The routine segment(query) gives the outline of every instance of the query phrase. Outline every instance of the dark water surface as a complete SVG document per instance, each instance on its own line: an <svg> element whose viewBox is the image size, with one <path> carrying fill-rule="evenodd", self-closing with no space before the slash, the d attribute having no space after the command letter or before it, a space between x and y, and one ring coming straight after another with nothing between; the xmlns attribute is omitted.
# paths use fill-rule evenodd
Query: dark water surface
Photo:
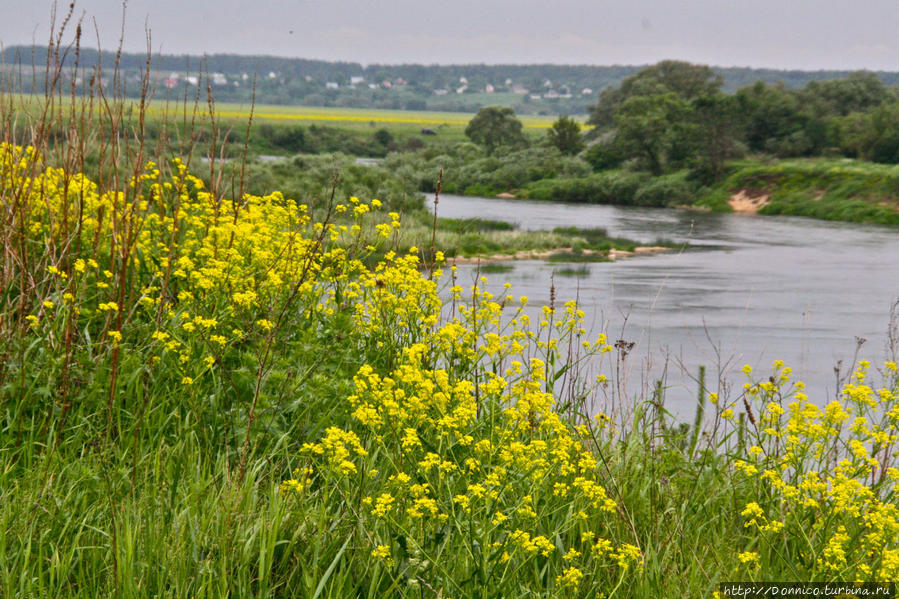
<svg viewBox="0 0 899 599"><path fill-rule="evenodd" d="M746 381L739 369L748 362L760 374L769 372L772 360L783 359L808 386L810 399L824 402L835 396L834 366L842 359L844 369L853 361L857 337L866 339L858 355L878 367L885 359L891 305L899 299L899 230L877 226L823 221L801 218L698 213L684 210L650 209L479 198L443 195L439 203L440 217L475 217L509 221L526 230L545 230L560 226L603 227L611 234L650 244L659 239L691 245L686 251L628 258L617 262L576 265L531 261L507 262L513 271L490 275L489 289L500 295L504 281L511 283L514 296L527 295L535 306L548 304L551 277L561 268L586 268L586 273L576 277L556 275L554 281L559 302L578 296L595 332L606 331L612 340L621 338L637 343L630 361L631 378L649 379L660 376L667 362L668 405L685 417L693 411L696 384L690 378L702 363L713 373L721 362L736 387ZM471 284L476 266L459 266L460 282Z"/></svg>

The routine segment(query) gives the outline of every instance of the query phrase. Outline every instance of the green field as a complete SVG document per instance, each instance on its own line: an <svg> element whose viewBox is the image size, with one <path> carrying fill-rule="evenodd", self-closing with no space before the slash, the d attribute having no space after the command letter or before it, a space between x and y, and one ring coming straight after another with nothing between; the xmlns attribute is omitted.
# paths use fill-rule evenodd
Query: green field
<svg viewBox="0 0 899 599"><path fill-rule="evenodd" d="M351 128L391 127L419 130L424 127L462 131L474 115L469 113L454 112L392 110L327 107L312 107L256 104L255 108L248 104L230 103L214 103L217 118L246 123L252 113L255 122L292 123L307 125L324 125ZM147 114L151 119L176 118L193 113L208 116L209 112L208 106L203 100L195 107L192 101L169 101L157 99L150 101ZM32 113L42 105L44 97L18 94L12 95L0 95L8 105L11 99L15 106ZM519 117L526 130L547 130L557 118L553 116L524 115ZM125 100L124 107L126 114L137 114L138 100ZM66 106L70 99L64 96L60 101L62 106Z"/></svg>
<svg viewBox="0 0 899 599"><path fill-rule="evenodd" d="M312 107L259 105L254 108L254 118L263 121L295 121L303 123L366 127L370 126L403 125L418 127L465 127L474 115L465 113L447 112L364 109L329 107ZM250 114L250 106L238 104L216 104L218 116L246 121ZM555 117L545 116L523 116L519 118L527 129L548 129L555 120ZM157 104L153 103L152 112L157 111Z"/></svg>

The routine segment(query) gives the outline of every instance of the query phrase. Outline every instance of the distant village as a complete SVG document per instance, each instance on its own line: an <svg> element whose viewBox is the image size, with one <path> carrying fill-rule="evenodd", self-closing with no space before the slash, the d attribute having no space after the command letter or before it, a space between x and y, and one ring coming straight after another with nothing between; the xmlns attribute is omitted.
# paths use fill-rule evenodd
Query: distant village
<svg viewBox="0 0 899 599"><path fill-rule="evenodd" d="M283 57L226 55L206 56L164 55L151 57L150 80L155 97L204 91L208 85L219 102L246 102L253 99L261 104L474 112L487 104L511 106L519 114L558 114L585 115L606 87L619 85L623 79L644 68L638 65L565 65L543 64L521 65L422 65L418 64L378 65ZM113 64L119 63L119 80L124 82L126 95L139 96L143 72L147 63L146 54L124 53L120 56L83 50L80 57L79 70L63 71L62 78L83 86L92 67L99 61L103 66L101 83L107 83L113 75ZM760 81L796 89L811 81L844 78L848 71L785 71L736 67L713 67L722 76L724 91L733 91L742 86ZM38 47L5 47L0 54L0 68L13 68L23 75L23 84L27 90L29 66L46 64L46 50ZM887 85L899 84L899 73L883 72L876 75ZM43 82L37 76L33 79L34 91L40 91Z"/></svg>
<svg viewBox="0 0 899 599"><path fill-rule="evenodd" d="M328 77L321 73L306 74L271 70L255 73L247 70L232 72L220 71L158 70L151 73L150 82L155 95L177 95L210 87L219 101L246 101L255 96L258 103L318 106L335 106L419 110L475 111L483 105L497 104L513 106L519 113L572 114L585 114L588 106L596 103L598 96L596 88L571 81L559 82L549 78L523 77L486 77L482 75L426 76L419 79L382 73L371 75L344 75L339 71ZM137 95L142 79L141 70L127 67L120 76L129 95ZM67 71L62 73L62 80L80 85L85 84L86 76ZM107 85L113 74L108 72L101 80L101 85Z"/></svg>
<svg viewBox="0 0 899 599"><path fill-rule="evenodd" d="M528 97L533 100L554 99L570 99L575 95L569 85L555 86L549 78L543 82L541 89L532 91L520 83L516 83L510 78L505 79L504 85L500 86L489 83L476 87L471 86L467 77L461 75L458 79L458 85L449 89L444 87L433 89L432 93L436 96L445 96L451 93L459 94L480 92L490 94L507 92ZM371 82L362 76L351 76L346 82L330 81L321 82L325 89L334 90L344 87L350 90L366 87L371 90L406 89L410 83L402 77ZM252 77L247 73L229 76L220 72L209 73L208 80L210 84L217 87L230 85L237 87L248 84ZM201 77L173 72L164 78L165 88L173 89L184 83L195 86L199 85ZM265 77L270 80L275 80L282 84L286 84L286 78L277 72L269 71ZM576 93L584 97L592 96L594 92L593 88L585 87ZM315 83L313 77L307 75L303 79L308 83Z"/></svg>
<svg viewBox="0 0 899 599"><path fill-rule="evenodd" d="M363 89L374 91L392 91L396 92L412 90L417 93L425 91L436 97L469 94L513 94L532 101L559 100L570 100L578 97L595 102L594 88L588 87L574 89L572 85L555 83L549 79L544 80L537 89L530 89L520 82L507 77L501 84L480 81L472 82L465 76L461 76L449 85L430 87L431 82L411 82L402 77L384 78L372 81L358 75L351 76L341 81L317 80L309 74L301 78L310 87L318 87L322 90L344 90L351 91ZM215 88L230 87L237 88L244 86L253 85L253 76L248 73L230 74L219 72L208 73L207 81ZM183 85L196 86L201 83L202 77L195 75L186 75L176 72L172 72L164 77L163 84L168 90L175 90ZM290 77L274 71L270 71L264 75L264 80L287 86ZM260 84L257 76L256 86Z"/></svg>
<svg viewBox="0 0 899 599"><path fill-rule="evenodd" d="M513 106L518 113L585 114L588 106L596 103L598 97L597 88L570 80L559 81L546 77L485 76L481 73L446 76L426 67L421 78L391 74L386 68L372 74L346 75L338 68L329 73L316 72L307 74L293 70L238 71L158 70L151 73L151 84L157 97L161 94L183 94L191 88L210 88L219 101L246 101L254 95L259 103L425 110L474 111L483 105L497 104ZM141 81L140 70L126 68L123 79L129 93L134 93ZM75 84L83 84L83 77L75 76ZM71 73L63 73L63 79L71 81Z"/></svg>

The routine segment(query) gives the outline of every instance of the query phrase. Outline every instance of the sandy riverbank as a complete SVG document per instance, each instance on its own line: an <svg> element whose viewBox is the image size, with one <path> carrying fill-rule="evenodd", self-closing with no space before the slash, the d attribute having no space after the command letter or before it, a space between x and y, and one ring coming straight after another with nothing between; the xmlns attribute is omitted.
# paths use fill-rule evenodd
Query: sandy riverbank
<svg viewBox="0 0 899 599"><path fill-rule="evenodd" d="M754 194L746 190L740 190L732 195L728 203L732 210L737 213L756 214L762 208L770 203L770 199L769 195L764 193Z"/></svg>

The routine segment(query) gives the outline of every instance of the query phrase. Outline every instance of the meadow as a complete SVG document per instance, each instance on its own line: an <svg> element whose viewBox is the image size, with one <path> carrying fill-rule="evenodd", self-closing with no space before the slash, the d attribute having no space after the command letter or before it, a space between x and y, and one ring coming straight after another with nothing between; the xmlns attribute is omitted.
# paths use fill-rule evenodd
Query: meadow
<svg viewBox="0 0 899 599"><path fill-rule="evenodd" d="M402 126L449 128L463 130L474 115L469 113L423 111L367 109L330 107L272 106L260 105L253 109L254 117L262 121L298 121L322 124L331 123L340 123L345 126L371 126L371 122L379 126L384 124ZM235 104L216 104L219 117L236 119L245 123L250 114L250 106ZM526 129L541 130L548 129L557 118L553 116L522 115L520 119Z"/></svg>
<svg viewBox="0 0 899 599"><path fill-rule="evenodd" d="M372 109L337 107L315 107L212 102L212 109L216 119L239 127L245 125L251 116L255 122L277 124L292 124L332 126L354 130L367 130L373 128L386 128L393 133L410 133L420 134L421 128L430 128L453 139L464 139L464 129L474 115L469 113L454 112ZM200 89L187 96L176 96L156 90L155 97L146 101L143 110L144 118L150 123L164 120L172 123L199 112L209 116L210 112L206 94ZM522 115L520 119L525 129L541 133L552 126L556 116ZM18 109L27 112L39 111L43 105L40 96L28 94L8 94L13 98ZM135 115L140 109L141 101L136 99L121 99L121 107L125 115ZM72 101L68 96L62 96L57 100L63 107Z"/></svg>
<svg viewBox="0 0 899 599"><path fill-rule="evenodd" d="M645 397L624 393L619 377L631 348L604 333L589 337L575 298L555 297L531 315L528 299L507 288L501 297L486 292L486 276L469 285L458 280L435 227L408 246L398 200L356 195L335 180L329 192L301 198L278 191L251 194L245 168L187 164L195 138L180 138L184 156L145 134L151 103L60 101L51 93L27 128L3 96L3 142L0 146L0 336L0 594L5 597L658 597L675 588L685 596L713 596L725 580L890 581L899 577L899 523L894 446L899 425L898 320L892 322L892 357L883 364L855 363L836 398L810 397L788 365L778 362L735 383L698 372L696 420L683 424L668 416L661 382ZM606 243L599 233L579 232L585 243Z"/></svg>

